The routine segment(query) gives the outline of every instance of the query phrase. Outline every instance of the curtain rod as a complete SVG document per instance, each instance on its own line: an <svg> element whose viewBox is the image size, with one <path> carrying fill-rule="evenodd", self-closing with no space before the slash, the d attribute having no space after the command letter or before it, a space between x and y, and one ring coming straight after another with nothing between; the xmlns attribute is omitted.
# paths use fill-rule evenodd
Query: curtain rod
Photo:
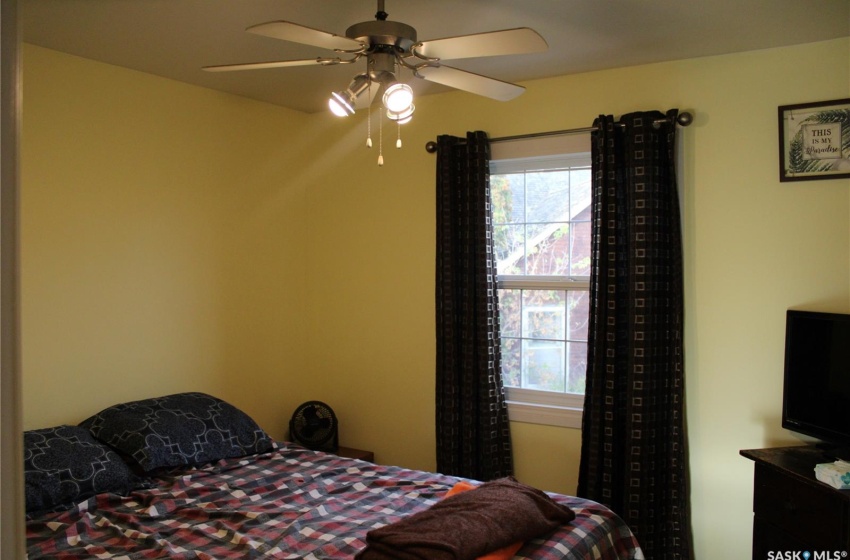
<svg viewBox="0 0 850 560"><path fill-rule="evenodd" d="M599 129L595 126L589 127L561 130L534 133L494 138L490 139L491 143L533 138L574 134L592 132ZM675 124L686 127L693 123L693 115L688 112L680 112L675 119ZM426 143L425 149L429 153L436 153L438 144L434 141L430 141ZM657 129L663 124L671 122L669 118L662 118L653 120L653 127ZM626 126L621 123L615 123L619 126Z"/></svg>

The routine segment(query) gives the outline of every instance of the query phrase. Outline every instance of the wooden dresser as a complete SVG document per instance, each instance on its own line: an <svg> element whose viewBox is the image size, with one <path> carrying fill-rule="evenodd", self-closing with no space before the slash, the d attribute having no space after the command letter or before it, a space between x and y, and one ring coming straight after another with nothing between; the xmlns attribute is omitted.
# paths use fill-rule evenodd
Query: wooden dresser
<svg viewBox="0 0 850 560"><path fill-rule="evenodd" d="M832 559L834 554L839 554L838 559L850 556L850 490L838 490L815 479L814 468L816 464L835 461L816 446L799 446L794 447L743 450L739 453L755 462L753 509L754 514L753 535L753 559L765 560L771 551L809 551L813 556Z"/></svg>

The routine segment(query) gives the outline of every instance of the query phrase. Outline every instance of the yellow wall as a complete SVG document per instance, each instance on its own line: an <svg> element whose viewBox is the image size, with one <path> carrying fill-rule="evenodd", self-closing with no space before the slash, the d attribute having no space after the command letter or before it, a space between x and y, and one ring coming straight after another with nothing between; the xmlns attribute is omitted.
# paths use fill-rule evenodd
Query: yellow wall
<svg viewBox="0 0 850 560"><path fill-rule="evenodd" d="M22 309L24 419L25 429L79 421L113 403L187 390L227 393L237 403L278 402L273 395L255 390L251 370L275 371L282 379L303 369L302 352L305 334L295 319L303 315L304 282L303 187L288 177L291 166L304 157L302 151L279 141L304 127L303 114L26 45L24 51L24 123L22 135ZM270 423L282 421L276 408L257 408L257 416Z"/></svg>
<svg viewBox="0 0 850 560"><path fill-rule="evenodd" d="M385 126L385 167L376 167L377 148L365 149L365 115L339 121L325 114L305 115L27 46L24 53L23 233L24 414L27 428L79 420L99 407L123 400L193 388L215 392L250 412L277 437L284 437L284 423L296 403L313 398L328 401L340 416L343 443L375 450L379 462L434 469L434 158L423 145L440 134L482 129L494 136L588 126L597 114L677 107L695 112L696 124L681 130L686 289L686 376L695 544L699 558L747 558L750 546L752 466L738 450L798 441L779 427L784 311L790 307L850 310L850 180L779 183L776 107L785 104L850 97L850 38L808 45L620 69L529 82L526 94L507 105L457 92L419 98L415 120L403 129L404 149L394 149L395 129ZM513 424L518 478L547 490L574 492L581 440L578 430Z"/></svg>

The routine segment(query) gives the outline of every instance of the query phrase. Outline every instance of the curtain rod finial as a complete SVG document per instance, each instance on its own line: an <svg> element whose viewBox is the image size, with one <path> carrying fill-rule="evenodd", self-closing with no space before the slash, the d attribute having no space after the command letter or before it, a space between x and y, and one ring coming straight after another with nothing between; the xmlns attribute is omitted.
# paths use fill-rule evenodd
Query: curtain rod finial
<svg viewBox="0 0 850 560"><path fill-rule="evenodd" d="M664 124L677 125L684 127L689 126L693 121L693 114L685 111L677 114L675 117L671 118L670 116L653 121L653 128L657 130Z"/></svg>
<svg viewBox="0 0 850 560"><path fill-rule="evenodd" d="M428 153L436 153L438 148L437 143L433 141L430 141L426 143L425 148Z"/></svg>

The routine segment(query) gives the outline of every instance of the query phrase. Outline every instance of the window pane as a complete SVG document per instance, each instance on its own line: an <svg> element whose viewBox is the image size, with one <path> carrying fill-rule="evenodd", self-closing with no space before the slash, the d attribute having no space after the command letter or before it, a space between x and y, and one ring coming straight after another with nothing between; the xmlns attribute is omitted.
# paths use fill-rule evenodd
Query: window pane
<svg viewBox="0 0 850 560"><path fill-rule="evenodd" d="M500 329L502 337L512 337L519 338L521 335L521 290L503 289L498 290L499 303L500 323Z"/></svg>
<svg viewBox="0 0 850 560"><path fill-rule="evenodd" d="M565 292L558 290L522 290L522 336L527 338L565 340Z"/></svg>
<svg viewBox="0 0 850 560"><path fill-rule="evenodd" d="M575 341L586 341L588 335L589 313L589 292L582 290L572 290L567 293L566 307L568 314L568 321L567 319L568 330L567 339Z"/></svg>
<svg viewBox="0 0 850 560"><path fill-rule="evenodd" d="M523 367L522 376L522 387L527 388L563 392L565 388L565 352L566 346L564 342L534 340L522 339L522 350Z"/></svg>
<svg viewBox="0 0 850 560"><path fill-rule="evenodd" d="M572 276L589 276L590 272L591 232L591 225L589 221L573 223L570 233L571 237L571 257L570 270L569 274Z"/></svg>
<svg viewBox="0 0 850 560"><path fill-rule="evenodd" d="M569 257L570 253L570 225L563 223L553 223L549 224L539 224L529 225L528 257L526 275L569 275L570 265Z"/></svg>
<svg viewBox="0 0 850 560"><path fill-rule="evenodd" d="M577 217L586 209L589 209L591 202L591 196L592 188L590 167L583 169L572 169L570 172L570 212L572 220L579 219L586 219Z"/></svg>
<svg viewBox="0 0 850 560"><path fill-rule="evenodd" d="M521 387L522 378L521 365L521 340L516 338L503 338L501 340L501 357L503 385L509 387Z"/></svg>
<svg viewBox="0 0 850 560"><path fill-rule="evenodd" d="M584 394L585 390L586 371L587 361L587 342L569 342L566 344L568 352L568 378L566 392L573 393Z"/></svg>
<svg viewBox="0 0 850 560"><path fill-rule="evenodd" d="M569 171L558 171L526 172L526 197L527 213L526 220L531 223L537 223L560 222L569 220L570 199L569 194Z"/></svg>
<svg viewBox="0 0 850 560"><path fill-rule="evenodd" d="M522 267L524 263L525 237L525 227L522 225L496 225L494 228L494 246L497 262L497 274L521 274L524 272Z"/></svg>
<svg viewBox="0 0 850 560"><path fill-rule="evenodd" d="M503 224L508 223L519 224L525 222L525 173L512 173L511 174L491 175L490 180L491 197L493 206L493 219L495 224Z"/></svg>

